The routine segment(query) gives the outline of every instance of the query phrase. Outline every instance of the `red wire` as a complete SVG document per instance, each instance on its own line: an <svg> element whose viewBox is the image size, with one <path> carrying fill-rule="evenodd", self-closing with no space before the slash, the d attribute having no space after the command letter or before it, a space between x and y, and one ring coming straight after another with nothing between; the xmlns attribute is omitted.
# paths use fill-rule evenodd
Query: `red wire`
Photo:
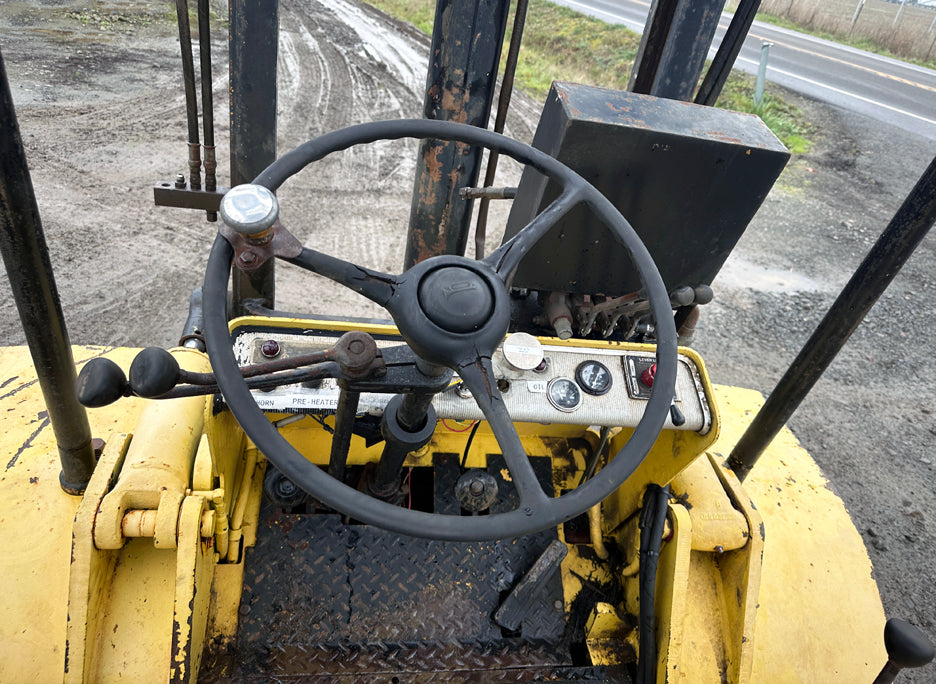
<svg viewBox="0 0 936 684"><path fill-rule="evenodd" d="M472 421L468 426L463 429L455 429L451 427L447 424L446 419L442 419L442 423L444 427L446 427L449 431L457 433L463 433L468 431L479 421Z"/></svg>

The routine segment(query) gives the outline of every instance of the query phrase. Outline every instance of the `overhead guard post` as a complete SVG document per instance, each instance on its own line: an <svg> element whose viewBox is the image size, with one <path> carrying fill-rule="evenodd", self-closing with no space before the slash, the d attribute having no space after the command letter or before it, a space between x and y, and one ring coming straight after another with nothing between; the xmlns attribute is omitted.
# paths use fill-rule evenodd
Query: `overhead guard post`
<svg viewBox="0 0 936 684"><path fill-rule="evenodd" d="M424 118L460 122L486 129L492 105L500 55L508 18L509 0L437 0L424 105ZM465 254L471 217L472 201L460 198L459 189L477 185L483 152L477 147L470 149L458 142L427 139L420 142L404 264L407 269L426 258L442 254Z"/></svg>
<svg viewBox="0 0 936 684"><path fill-rule="evenodd" d="M714 106L732 69L749 31L762 0L741 0L735 13L697 93L694 102L701 105Z"/></svg>
<svg viewBox="0 0 936 684"><path fill-rule="evenodd" d="M936 159L934 159L835 301L817 328L788 369L733 450L728 460L728 465L742 481L806 396L936 221Z"/></svg>
<svg viewBox="0 0 936 684"><path fill-rule="evenodd" d="M691 101L701 74L709 48L712 43L724 3L719 0L653 0L633 68L628 90L637 93L684 101Z"/></svg>
<svg viewBox="0 0 936 684"><path fill-rule="evenodd" d="M95 465L90 426L85 409L78 403L75 393L76 372L69 339L52 269L3 61L0 53L0 152L0 248L17 308L24 330L57 443L62 467L60 481L64 490L79 495L86 487Z"/></svg>
<svg viewBox="0 0 936 684"><path fill-rule="evenodd" d="M277 99L276 70L278 47L278 0L230 0L229 7L230 106L230 153L231 187L250 182L276 159L276 121ZM233 287L232 316L245 314L246 300L260 300L265 307L273 309L275 302L275 261L271 259L258 268L246 273L238 269L233 270Z"/></svg>

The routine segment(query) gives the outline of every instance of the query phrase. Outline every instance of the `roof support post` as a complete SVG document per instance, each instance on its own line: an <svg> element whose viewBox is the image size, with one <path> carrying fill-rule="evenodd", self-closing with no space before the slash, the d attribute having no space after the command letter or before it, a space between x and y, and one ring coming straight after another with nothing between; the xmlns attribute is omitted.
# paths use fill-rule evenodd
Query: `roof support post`
<svg viewBox="0 0 936 684"><path fill-rule="evenodd" d="M57 444L62 468L59 481L66 492L79 495L86 487L95 465L90 426L85 409L78 403L75 393L76 372L67 330L50 260L3 61L0 54L0 144L0 248L17 308L27 340Z"/></svg>
<svg viewBox="0 0 936 684"><path fill-rule="evenodd" d="M230 143L231 187L250 182L276 158L276 120L277 98L276 68L278 49L278 0L229 0L230 108ZM262 301L262 306L273 309L275 301L275 285L274 260L270 259L262 266L248 273L233 268L233 295L231 316L245 314L244 301L249 299Z"/></svg>
<svg viewBox="0 0 936 684"><path fill-rule="evenodd" d="M454 121L486 128L492 105L500 55L508 18L509 0L437 0L424 107L424 118ZM429 257L441 254L465 254L473 201L459 198L458 189L477 185L483 152L462 143L425 140L420 143L404 265L406 269Z"/></svg>
<svg viewBox="0 0 936 684"><path fill-rule="evenodd" d="M724 0L653 0L648 19L632 73L628 89L637 93L685 101L692 101L722 10Z"/></svg>

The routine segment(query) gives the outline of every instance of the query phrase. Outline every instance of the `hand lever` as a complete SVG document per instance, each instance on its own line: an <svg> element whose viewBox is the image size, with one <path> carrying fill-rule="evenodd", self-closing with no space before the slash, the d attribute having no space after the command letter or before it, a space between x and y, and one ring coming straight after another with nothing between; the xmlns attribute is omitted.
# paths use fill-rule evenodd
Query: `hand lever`
<svg viewBox="0 0 936 684"><path fill-rule="evenodd" d="M77 377L76 384L76 397L83 406L91 408L101 407L112 403L120 398L131 394L131 390L125 374L119 366L111 360L106 358L94 358L84 365Z"/></svg>
<svg viewBox="0 0 936 684"><path fill-rule="evenodd" d="M150 347L139 352L132 362L129 373L129 385L135 395L146 398L153 398L163 395L171 390L180 382L186 382L182 370L174 357L167 350L157 347Z"/></svg>
<svg viewBox="0 0 936 684"><path fill-rule="evenodd" d="M888 661L872 684L889 684L893 682L901 669L920 667L926 665L934 659L934 646L924 634L916 626L898 618L891 618L886 622L884 632L884 641L888 656Z"/></svg>
<svg viewBox="0 0 936 684"><path fill-rule="evenodd" d="M193 372L182 369L173 355L162 348L153 347L142 350L131 364L128 382L123 372L113 361L103 358L91 360L79 373L76 394L82 405L94 408L108 405L123 396L137 395L141 397L163 399L214 393L219 391L214 374ZM386 371L382 354L370 336L360 332L350 332L344 334L332 348L239 368L249 388L270 389L277 386L330 377L341 375L356 380L380 375Z"/></svg>

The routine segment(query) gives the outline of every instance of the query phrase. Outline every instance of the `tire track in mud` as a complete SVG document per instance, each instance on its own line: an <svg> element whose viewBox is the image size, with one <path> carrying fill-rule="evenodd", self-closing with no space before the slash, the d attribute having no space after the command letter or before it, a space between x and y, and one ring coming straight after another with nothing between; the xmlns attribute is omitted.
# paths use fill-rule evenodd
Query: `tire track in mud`
<svg viewBox="0 0 936 684"><path fill-rule="evenodd" d="M184 320L189 291L199 282L215 228L195 212L152 206L152 185L187 172L184 99L175 25L165 22L125 31L106 31L66 16L64 11L79 0L63 0L65 7L33 11L28 21L0 13L5 59L15 91L22 101L21 126L73 342L140 345L173 344ZM430 38L354 0L295 0L280 7L279 82L277 141L279 154L321 133L364 121L421 116ZM288 182L281 191L283 221L307 244L333 255L392 273L401 270L416 156L416 141L389 141L356 147L323 160ZM385 314L359 295L285 265L277 281L278 305L287 310L373 316ZM216 134L219 157L219 184L228 185L227 42L223 27L217 26L212 39ZM507 132L529 141L537 107L516 99ZM5 343L24 342L12 301L0 296L0 319ZM82 53L84 72L62 70L75 51ZM158 0L151 0L142 9L163 16Z"/></svg>
<svg viewBox="0 0 936 684"><path fill-rule="evenodd" d="M430 38L363 4L346 1L299 0L282 8L279 75L280 83L278 146L280 154L320 133L365 121L421 117ZM402 265L415 166L417 141L386 141L352 148L324 159L286 183L280 192L283 219L304 243L326 253L381 270L398 273ZM286 309L385 317L383 311L353 292L335 288L331 283L284 268L277 292L278 303ZM524 132L520 139L531 140L534 107L521 108L514 126Z"/></svg>

